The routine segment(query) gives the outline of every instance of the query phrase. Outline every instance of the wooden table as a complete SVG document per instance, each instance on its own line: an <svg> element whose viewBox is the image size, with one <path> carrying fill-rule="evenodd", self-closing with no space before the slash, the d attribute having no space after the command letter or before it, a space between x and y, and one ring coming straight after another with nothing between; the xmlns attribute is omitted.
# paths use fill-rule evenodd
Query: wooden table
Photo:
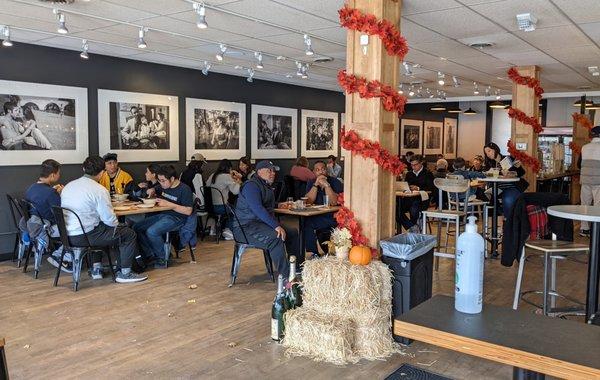
<svg viewBox="0 0 600 380"><path fill-rule="evenodd" d="M600 207L596 206L567 205L548 206L547 211L548 215L574 220L587 221L593 224L590 239L590 255L588 265L587 293L586 304L586 322L600 325L599 301L598 301L600 277L600 259L599 255L600 235ZM600 355L598 360L600 361Z"/></svg>
<svg viewBox="0 0 600 380"><path fill-rule="evenodd" d="M298 218L298 225L299 229L298 233L299 239L299 243L298 247L302 257L298 259L298 264L299 266L302 262L301 258L304 258L305 254L305 241L304 236L305 222L305 218L315 216L336 212L342 207L338 206L331 206L327 207L312 208L310 207L304 210L295 210L280 208L274 209L275 214L295 216Z"/></svg>
<svg viewBox="0 0 600 380"><path fill-rule="evenodd" d="M420 196L420 192L418 191L405 192L403 191L396 191L395 194L396 196L404 198L405 197L413 197Z"/></svg>
<svg viewBox="0 0 600 380"><path fill-rule="evenodd" d="M513 379L543 379L545 373L559 378L580 379L600 379L600 328L566 320L539 315L526 311L516 311L509 308L485 304L480 314L468 314L459 312L454 309L454 298L438 295L403 314L395 317L394 326L394 334L470 355L513 366Z"/></svg>
<svg viewBox="0 0 600 380"><path fill-rule="evenodd" d="M538 187L537 191L540 192L544 190L539 188L540 183L547 181L551 181L557 179L560 179L559 193L563 193L565 178L581 174L579 170L572 171L568 171L557 173L542 175L537 177ZM551 182L550 185L549 191L552 192L553 182Z"/></svg>
<svg viewBox="0 0 600 380"><path fill-rule="evenodd" d="M155 206L151 208L137 207L138 202L129 202L127 203L113 203L113 207L122 206L131 206L130 210L120 211L114 210L117 217L150 213L172 210L168 207L163 207L155 205Z"/></svg>
<svg viewBox="0 0 600 380"><path fill-rule="evenodd" d="M494 207L493 206L492 225L492 235L490 240L491 244L491 257L497 257L498 255L498 212L498 183L514 183L520 181L520 178L514 177L487 177L485 178L481 178L480 181L488 183L492 183L492 200Z"/></svg>

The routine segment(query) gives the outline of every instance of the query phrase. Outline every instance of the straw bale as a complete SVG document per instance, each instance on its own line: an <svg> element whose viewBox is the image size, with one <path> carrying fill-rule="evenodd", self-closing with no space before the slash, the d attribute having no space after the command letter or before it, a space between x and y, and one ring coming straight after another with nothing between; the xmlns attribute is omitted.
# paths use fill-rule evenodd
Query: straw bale
<svg viewBox="0 0 600 380"><path fill-rule="evenodd" d="M391 356L392 354L401 352L398 345L394 342L391 331L391 314L387 311L382 310L371 315L366 315L355 321L356 325L355 334L355 345L354 347L355 353L358 357L370 360L379 360Z"/></svg>

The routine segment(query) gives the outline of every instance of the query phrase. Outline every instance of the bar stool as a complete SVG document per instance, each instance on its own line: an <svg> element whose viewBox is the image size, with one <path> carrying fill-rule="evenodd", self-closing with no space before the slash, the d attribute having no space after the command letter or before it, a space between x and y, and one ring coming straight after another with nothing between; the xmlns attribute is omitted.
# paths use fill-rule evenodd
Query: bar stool
<svg viewBox="0 0 600 380"><path fill-rule="evenodd" d="M515 289L513 304L513 309L516 310L521 299L525 302L538 308L541 308L544 315L559 315L565 313L571 314L582 311L583 303L570 297L562 295L557 291L556 282L556 272L557 260L563 260L571 258L576 255L589 253L589 246L582 244L572 242L556 240L555 234L552 240L535 240L527 241L522 249ZM543 257L544 263L544 267L543 290L536 290L521 292L522 281L525 264L529 256L534 256ZM555 308L557 298L562 298L572 303L580 306L565 308ZM526 294L542 294L542 305L537 304L525 298ZM527 255L526 248L536 251L537 253Z"/></svg>

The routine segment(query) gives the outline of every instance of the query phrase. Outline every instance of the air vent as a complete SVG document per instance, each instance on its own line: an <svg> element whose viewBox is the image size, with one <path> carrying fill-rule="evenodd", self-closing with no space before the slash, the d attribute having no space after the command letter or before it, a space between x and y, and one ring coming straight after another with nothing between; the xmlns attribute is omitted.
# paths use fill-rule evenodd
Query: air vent
<svg viewBox="0 0 600 380"><path fill-rule="evenodd" d="M576 87L580 90L589 90L593 87L584 85L582 86L581 86Z"/></svg>
<svg viewBox="0 0 600 380"><path fill-rule="evenodd" d="M473 43L469 44L470 47L475 48L481 50L494 46L494 44L493 43L485 42L480 42L476 43Z"/></svg>
<svg viewBox="0 0 600 380"><path fill-rule="evenodd" d="M322 63L331 62L335 59L334 58L325 56L321 56L316 58L312 61L315 63Z"/></svg>
<svg viewBox="0 0 600 380"><path fill-rule="evenodd" d="M45 3L60 4L71 4L76 0L38 0L41 2Z"/></svg>

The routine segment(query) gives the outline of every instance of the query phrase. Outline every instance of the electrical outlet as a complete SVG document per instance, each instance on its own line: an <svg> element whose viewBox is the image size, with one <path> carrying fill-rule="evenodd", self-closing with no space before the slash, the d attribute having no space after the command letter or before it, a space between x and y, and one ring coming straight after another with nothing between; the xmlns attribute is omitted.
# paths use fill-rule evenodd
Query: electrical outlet
<svg viewBox="0 0 600 380"><path fill-rule="evenodd" d="M527 150L527 143L517 143L516 145L516 149L519 150L523 151Z"/></svg>
<svg viewBox="0 0 600 380"><path fill-rule="evenodd" d="M252 159L250 160L251 164L255 164L256 162L256 160L254 159Z"/></svg>

